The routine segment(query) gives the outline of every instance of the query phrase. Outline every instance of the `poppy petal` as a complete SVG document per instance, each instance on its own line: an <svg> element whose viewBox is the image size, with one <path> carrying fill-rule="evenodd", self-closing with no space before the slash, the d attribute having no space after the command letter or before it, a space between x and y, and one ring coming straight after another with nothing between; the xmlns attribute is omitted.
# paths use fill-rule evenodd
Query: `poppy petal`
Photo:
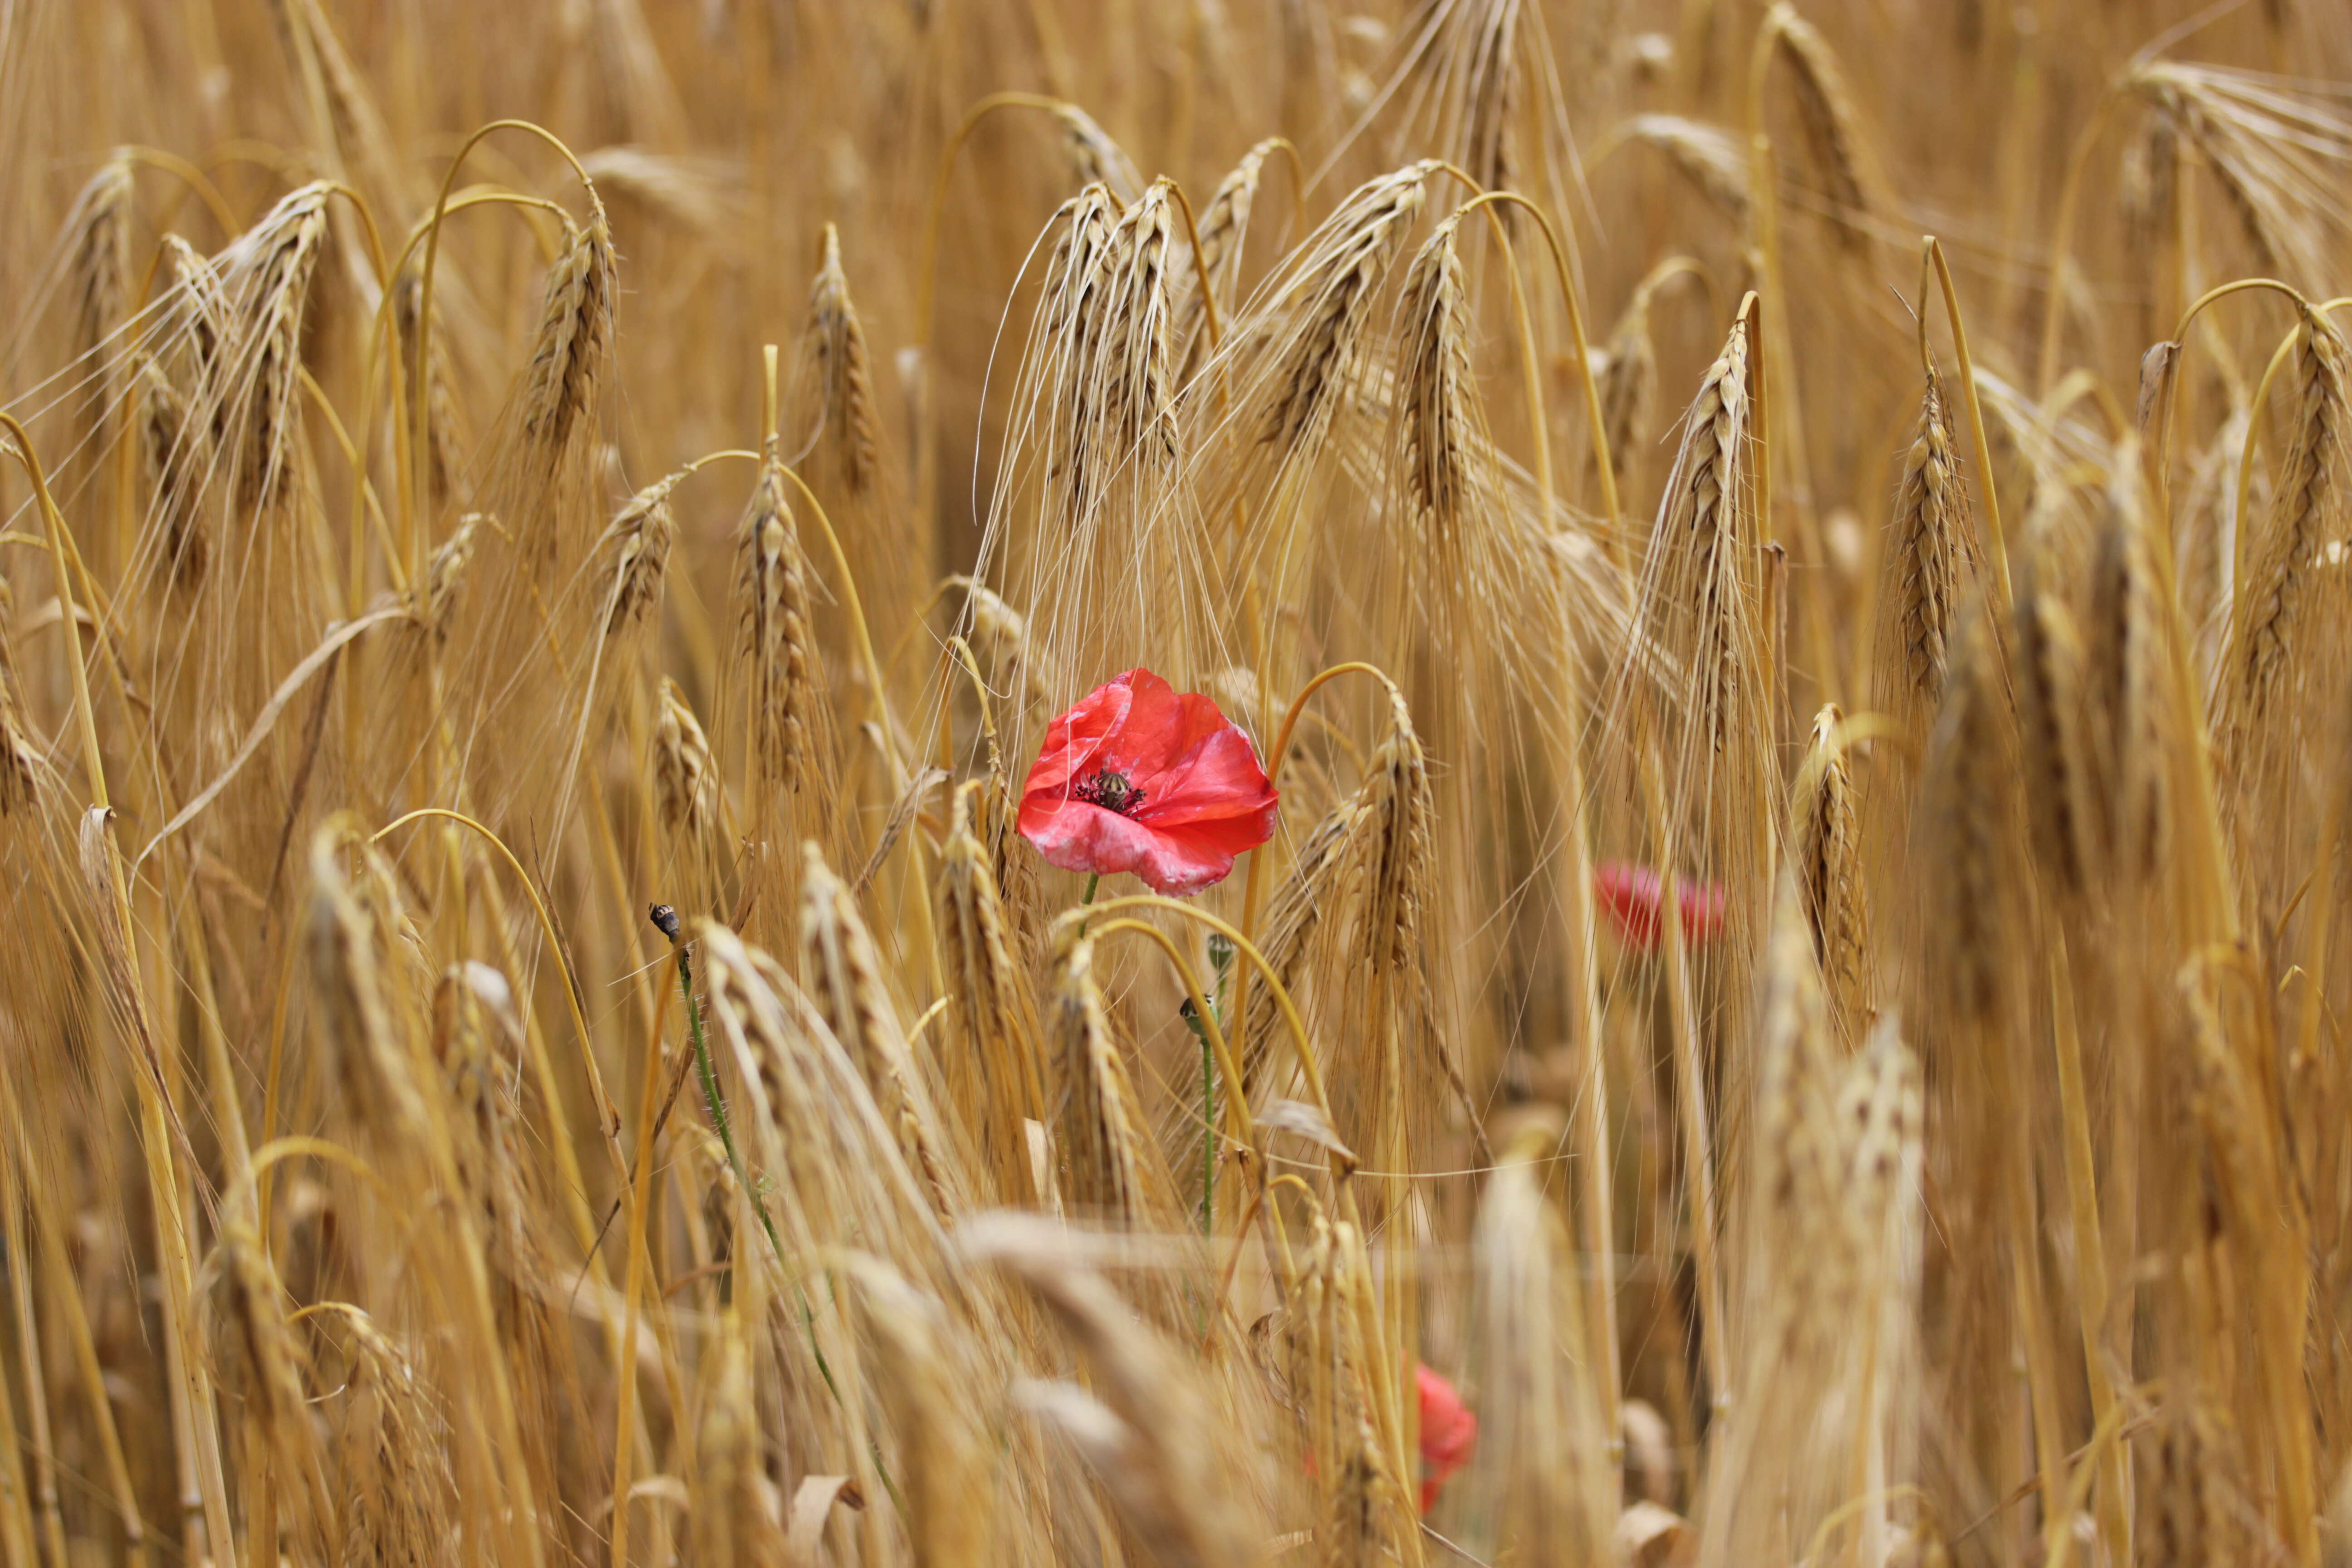
<svg viewBox="0 0 2352 1568"><path fill-rule="evenodd" d="M1180 761L1147 787L1146 804L1138 814L1141 819L1161 827L1256 815L1274 804L1276 795L1247 738L1239 730L1221 723L1202 738Z"/></svg>
<svg viewBox="0 0 2352 1568"><path fill-rule="evenodd" d="M1234 855L1191 830L1164 832L1086 802L1035 796L1023 802L1017 827L1048 863L1066 869L1104 874L1133 871L1154 890L1169 896L1187 896L1213 884L1231 873Z"/></svg>
<svg viewBox="0 0 2352 1568"><path fill-rule="evenodd" d="M1134 696L1122 679L1098 688L1051 721L1037 760L1024 784L1024 796L1042 793L1066 794L1070 781L1087 770L1106 750L1115 750L1114 739L1127 724Z"/></svg>

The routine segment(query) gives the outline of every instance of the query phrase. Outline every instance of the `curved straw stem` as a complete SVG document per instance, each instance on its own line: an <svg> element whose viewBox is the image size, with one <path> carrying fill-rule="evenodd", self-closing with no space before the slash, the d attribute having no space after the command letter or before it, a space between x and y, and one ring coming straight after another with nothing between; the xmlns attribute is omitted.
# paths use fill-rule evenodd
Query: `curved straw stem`
<svg viewBox="0 0 2352 1568"><path fill-rule="evenodd" d="M604 1089L593 1049L592 1038L578 1002L578 984L535 882L499 836L473 817L448 808L427 806L410 811L371 834L367 841L373 845L404 826L428 817L439 817L473 830L497 850L510 867L528 898L560 972L565 1001L579 1041L581 1056L599 1119L599 1129L622 1174L626 1175L626 1165L618 1145L619 1118Z"/></svg>
<svg viewBox="0 0 2352 1568"><path fill-rule="evenodd" d="M453 158L445 174L427 229L425 258L421 279L416 339L412 356L412 383L422 386L426 366L432 319L431 309L441 230L457 174L475 146L496 131L512 129L534 135L554 149L571 166L587 192L593 207L601 212L601 201L583 165L561 139L535 122L518 119L502 119L487 123L470 134ZM415 398L410 462L417 468L414 481L420 493L423 489L422 456L429 450L430 398Z"/></svg>
<svg viewBox="0 0 2352 1568"><path fill-rule="evenodd" d="M1202 255L1195 216L1188 197L1178 182L1164 175L1159 182L1174 198L1182 215L1204 314L1204 323L1213 354L1222 345L1222 333L1209 276Z"/></svg>
<svg viewBox="0 0 2352 1568"><path fill-rule="evenodd" d="M1393 698L1402 698L1393 680L1375 666L1362 661L1349 661L1327 668L1309 680L1294 698L1276 733L1276 740L1266 760L1267 778L1278 788L1281 769L1296 729L1309 700L1327 684L1347 673L1361 673L1380 681ZM1252 850L1245 884L1242 930L1254 939L1263 896L1265 847ZM1246 1047L1250 976L1246 970L1236 976L1234 1016L1243 1048Z"/></svg>
<svg viewBox="0 0 2352 1568"><path fill-rule="evenodd" d="M918 298L916 347L928 356L934 323L936 274L946 197L955 162L965 142L987 116L1004 108L1029 108L1057 114L1075 106L1059 98L1022 91L1000 91L985 95L968 109L944 143L935 177L927 214Z"/></svg>
<svg viewBox="0 0 2352 1568"><path fill-rule="evenodd" d="M1191 904L1160 894L1129 894L1066 911L1055 923L1081 921L1129 909L1163 909L1196 921L1233 941L1238 952L1255 965L1267 983L1292 1037L1311 1095L1328 1121L1331 1113L1319 1066L1315 1058L1303 1020L1286 989L1256 944L1231 924Z"/></svg>
<svg viewBox="0 0 2352 1568"><path fill-rule="evenodd" d="M950 134L942 149L927 209L918 286L915 347L924 380L928 382L935 321L937 275L946 200L956 160L965 142L983 120L1002 108L1029 108L1057 114L1075 106L1059 98L1022 91L1000 91L985 95L968 109ZM917 515L929 516L933 467L931 455L932 400L926 390L920 400L916 433Z"/></svg>
<svg viewBox="0 0 2352 1568"><path fill-rule="evenodd" d="M1144 934L1160 947L1183 986L1230 1088L1241 1083L1240 1064L1233 1054L1224 1033L1209 1005L1208 996L1191 963L1165 931L1140 919L1124 917L1103 921L1092 929L1092 938L1097 940L1116 931L1129 931ZM1243 1096L1229 1090L1226 1108L1234 1123L1234 1133L1238 1142L1255 1148L1255 1130ZM1087 906L1090 914L1104 906Z"/></svg>
<svg viewBox="0 0 2352 1568"><path fill-rule="evenodd" d="M382 353L396 409L405 402L408 385L425 386L424 380L414 378L398 353L383 353L394 342L392 325L398 290L393 284L419 245L437 239L438 228L431 218L416 224L388 267L378 265L383 282L378 307L363 348L369 368L363 382L360 427L363 432L370 424L377 353ZM421 480L421 473L413 472L411 419L396 414L392 423L396 509L400 525L399 554L408 557L405 566L395 568L396 582L424 572L425 561L415 522L413 485ZM570 217L561 205L545 198L511 191L475 187L446 199L437 216L444 217L478 206L499 205L541 209ZM421 363L415 372L415 378L425 374ZM429 309L429 300L420 300L421 306Z"/></svg>
<svg viewBox="0 0 2352 1568"><path fill-rule="evenodd" d="M2286 283L2265 278L2247 278L2219 285L2207 290L2186 309L2172 334L2173 356L2165 368L2162 417L2156 458L2159 487L2158 500L2162 514L2169 521L2169 454L2178 388L2180 382L2180 357L2187 353L2189 329L2207 307L2242 291L2267 290L2283 295L2296 307L2299 326L2315 312L2308 297Z"/></svg>
<svg viewBox="0 0 2352 1568"><path fill-rule="evenodd" d="M165 171L178 177L205 205L226 236L236 237L241 226L221 193L204 171L182 157L165 150L142 144L129 144L118 150L133 162Z"/></svg>
<svg viewBox="0 0 2352 1568"><path fill-rule="evenodd" d="M1572 353L1584 401L1602 503L1612 551L1622 553L1620 507L1614 474L1607 446L1597 379L1592 369L1582 313L1560 234L1544 210L1536 203L1516 191L1498 190L1480 193L1456 210L1456 216L1487 204L1513 204L1530 214L1543 235L1552 258L1557 284L1562 298ZM1546 432L1539 427L1535 433L1540 455L1544 452ZM1549 504L1544 525L1549 526ZM1548 455L1538 458L1549 467Z"/></svg>

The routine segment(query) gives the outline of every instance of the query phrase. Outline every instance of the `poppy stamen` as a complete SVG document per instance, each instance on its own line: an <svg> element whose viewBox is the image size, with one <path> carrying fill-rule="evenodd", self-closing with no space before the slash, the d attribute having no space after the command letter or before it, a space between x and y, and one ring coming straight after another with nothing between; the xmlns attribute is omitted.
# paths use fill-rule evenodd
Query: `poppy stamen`
<svg viewBox="0 0 2352 1568"><path fill-rule="evenodd" d="M1146 800L1146 791L1131 784L1124 774L1105 769L1073 785L1070 797L1120 816L1130 816Z"/></svg>

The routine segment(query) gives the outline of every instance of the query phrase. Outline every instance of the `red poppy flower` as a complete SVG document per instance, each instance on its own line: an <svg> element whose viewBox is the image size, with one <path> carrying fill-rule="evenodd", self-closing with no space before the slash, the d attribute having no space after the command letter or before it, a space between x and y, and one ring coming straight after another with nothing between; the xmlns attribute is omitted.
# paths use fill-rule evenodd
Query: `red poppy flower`
<svg viewBox="0 0 2352 1568"><path fill-rule="evenodd" d="M1611 860L1595 868L1594 889L1598 900L1625 942L1643 952L1654 950L1661 940L1660 908L1664 898L1659 873L1648 867ZM1681 923L1685 941L1698 945L1711 941L1721 931L1726 895L1717 883L1678 880L1676 891Z"/></svg>
<svg viewBox="0 0 2352 1568"><path fill-rule="evenodd" d="M1421 1511L1425 1514L1433 1507L1441 1486L1467 1462L1477 1436L1478 1422L1449 1381L1425 1365L1416 1364L1419 1402L1419 1450L1423 1467L1420 1491Z"/></svg>
<svg viewBox="0 0 2352 1568"><path fill-rule="evenodd" d="M1149 670L1134 669L1114 678L1053 721L1025 784L1016 826L1051 865L1100 875L1132 870L1158 893L1181 896L1196 893L1228 876L1236 855L1271 837L1279 800L1248 738L1203 695L1180 693Z"/></svg>

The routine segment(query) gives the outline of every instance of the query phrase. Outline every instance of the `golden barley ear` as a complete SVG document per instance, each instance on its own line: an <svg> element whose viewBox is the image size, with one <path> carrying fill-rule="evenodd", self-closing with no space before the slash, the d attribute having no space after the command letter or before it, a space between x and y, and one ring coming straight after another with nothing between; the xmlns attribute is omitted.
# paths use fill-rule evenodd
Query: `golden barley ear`
<svg viewBox="0 0 2352 1568"><path fill-rule="evenodd" d="M1092 940L1066 926L1057 935L1053 986L1045 1012L1048 1048L1056 1071L1049 1089L1058 1109L1055 1142L1062 1161L1060 1191L1065 1205L1125 1228L1146 1232L1176 1229L1175 1187L1157 1142L1150 1135L1132 1081L1115 1041L1096 970L1096 950Z"/></svg>
<svg viewBox="0 0 2352 1568"><path fill-rule="evenodd" d="M1351 194L1301 247L1302 260L1280 289L1285 326L1265 347L1270 377L1257 418L1257 438L1286 455L1316 451L1359 371L1361 342L1376 296L1423 203L1425 184L1438 165L1424 160L1371 180Z"/></svg>
<svg viewBox="0 0 2352 1568"><path fill-rule="evenodd" d="M866 1077L870 1092L899 1138L909 1166L922 1174L939 1215L955 1216L969 1207L959 1163L944 1142L924 1068L911 1049L888 992L881 960L849 887L830 870L814 843L803 844L802 924L804 984L833 1035Z"/></svg>
<svg viewBox="0 0 2352 1568"><path fill-rule="evenodd" d="M1746 228L1749 205L1748 161L1737 139L1723 128L1685 118L1664 114L1643 114L1625 121L1613 134L1619 139L1636 141L1657 150L1737 226Z"/></svg>
<svg viewBox="0 0 2352 1568"><path fill-rule="evenodd" d="M1395 1556L1399 1538L1413 1529L1403 1478L1383 1438L1383 1414L1374 1381L1374 1343L1369 1261L1358 1226L1331 1222L1319 1207L1311 1212L1311 1237L1289 1329L1294 1356L1305 1363L1306 1375L1298 1380L1308 1394L1303 1444L1307 1452L1335 1456L1328 1476L1318 1474L1322 1520L1318 1537L1331 1542L1333 1562L1370 1563Z"/></svg>
<svg viewBox="0 0 2352 1568"><path fill-rule="evenodd" d="M352 1342L348 1393L334 1439L337 1495L341 1498L344 1562L415 1562L440 1550L455 1528L457 1502L449 1459L449 1434L430 1388L407 1353L367 1313L352 1306L338 1313Z"/></svg>
<svg viewBox="0 0 2352 1568"><path fill-rule="evenodd" d="M2218 702L2220 740L2231 806L2240 812L2275 795L2291 770L2277 742L2326 706L2344 687L2352 643L2338 630L2347 599L2343 571L2324 558L2345 531L2347 456L2352 450L2352 353L2324 311L2305 311L2295 358L2296 415L2268 517L2246 554L2247 576L2237 595Z"/></svg>
<svg viewBox="0 0 2352 1568"><path fill-rule="evenodd" d="M1784 0L1778 0L1765 18L1779 48L1790 66L1799 121L1814 166L1825 186L1832 220L1848 247L1860 249L1870 242L1869 219L1885 205L1879 175L1867 153L1860 115L1833 50L1822 32Z"/></svg>
<svg viewBox="0 0 2352 1568"><path fill-rule="evenodd" d="M1830 1015L1837 1038L1849 1050L1859 1045L1874 1016L1867 879L1862 851L1857 792L1846 754L1843 713L1832 703L1816 714L1811 748L1799 773L1800 791L1791 841L1791 858L1830 1004Z"/></svg>
<svg viewBox="0 0 2352 1568"><path fill-rule="evenodd" d="M88 389L82 409L94 426L110 416L121 388L120 355L111 351L111 340L127 321L132 289L131 248L136 195L131 154L118 149L79 193L66 224L67 277L74 320L73 353L82 363Z"/></svg>
<svg viewBox="0 0 2352 1568"><path fill-rule="evenodd" d="M1456 239L1460 219L1450 217L1439 225L1411 262L1397 308L1400 355L1392 416L1393 447L1402 464L1404 493L1426 529L1441 580L1457 579L1463 568L1460 541L1466 509L1482 503L1473 493L1473 466L1485 441L1469 347L1470 331L1467 293Z"/></svg>
<svg viewBox="0 0 2352 1568"><path fill-rule="evenodd" d="M549 270L522 396L520 425L535 465L541 474L553 472L570 450L575 436L588 430L609 358L616 264L605 214L598 205L584 226L566 220L567 238L562 251Z"/></svg>
<svg viewBox="0 0 2352 1568"><path fill-rule="evenodd" d="M1955 616L1963 595L1971 559L1969 492L1958 462L1952 416L1937 374L1930 363L1912 441L1906 454L1885 550L1885 619L1879 632L1879 700L1921 739L1943 694Z"/></svg>
<svg viewBox="0 0 2352 1568"><path fill-rule="evenodd" d="M1052 110L1064 128L1066 146L1076 178L1081 184L1100 184L1122 205L1132 202L1143 189L1144 182L1132 160L1090 115L1074 104L1060 103Z"/></svg>
<svg viewBox="0 0 2352 1568"><path fill-rule="evenodd" d="M245 1415L268 1454L301 1489L284 1502L310 1512L308 1527L334 1538L336 1512L326 1490L320 1431L306 1394L300 1369L303 1358L288 1320L280 1281L249 1225L239 1221L223 1234L209 1267L215 1375L242 1392Z"/></svg>
<svg viewBox="0 0 2352 1568"><path fill-rule="evenodd" d="M431 497L438 503L456 494L464 464L464 411L458 400L441 298L437 295L433 303L423 384L406 388L409 398L425 400L429 406L428 446L425 476ZM423 265L421 256L401 271L394 287L394 319L403 367L415 366L423 293ZM446 289L447 274L443 273L437 287Z"/></svg>
<svg viewBox="0 0 2352 1568"><path fill-rule="evenodd" d="M2309 289L2326 277L2330 247L2341 247L2348 228L2336 192L2342 165L2352 157L2352 121L2336 104L2263 76L2220 67L2149 57L2135 59L2121 82L2196 152L2219 183L2245 235L2260 270Z"/></svg>
<svg viewBox="0 0 2352 1568"><path fill-rule="evenodd" d="M1101 1478L1125 1523L1146 1552L1160 1563L1243 1563L1255 1561L1266 1527L1255 1514L1257 1463L1220 1423L1208 1386L1169 1340L1150 1327L1101 1276L1077 1260L1064 1227L1042 1217L999 1213L970 1221L957 1232L957 1250L972 1263L1003 1268L1037 1297L1086 1362L1091 1393L1068 1383L1025 1383L1014 1390L1016 1402L1072 1442Z"/></svg>
<svg viewBox="0 0 2352 1568"><path fill-rule="evenodd" d="M1034 1003L1013 962L1016 941L985 847L975 826L978 801L989 786L975 779L956 788L950 834L940 852L939 945L944 958L952 1026L961 1033L961 1047L947 1052L949 1088L992 1177L998 1203L1034 1202L1025 1124L1045 1121L1048 1113Z"/></svg>
<svg viewBox="0 0 2352 1568"><path fill-rule="evenodd" d="M1631 485L1638 453L1647 445L1658 372L1649 308L1668 258L1638 285L1614 326L1601 353L1599 377L1604 445L1621 489Z"/></svg>
<svg viewBox="0 0 2352 1568"><path fill-rule="evenodd" d="M596 553L602 560L597 602L602 607L603 635L617 636L644 623L658 605L670 551L677 532L669 496L685 475L683 471L667 476L636 493L619 510L597 543Z"/></svg>
<svg viewBox="0 0 2352 1568"><path fill-rule="evenodd" d="M839 475L843 489L852 496L863 495L877 484L880 468L881 420L877 406L865 330L852 299L843 268L837 229L830 222L824 226L820 264L810 295L807 331L815 353L822 426L817 440Z"/></svg>
<svg viewBox="0 0 2352 1568"><path fill-rule="evenodd" d="M1961 609L1962 630L1923 769L1916 858L1928 929L1937 932L1937 953L1927 978L1939 1013L1974 1026L1997 1026L2008 1003L2008 977L2021 971L2015 958L2016 923L2014 846L2016 772L2013 730L2002 685L1999 633L1979 598Z"/></svg>
<svg viewBox="0 0 2352 1568"><path fill-rule="evenodd" d="M12 596L5 579L0 579L0 818L28 817L39 808L40 756L27 730L16 664L10 645Z"/></svg>
<svg viewBox="0 0 2352 1568"><path fill-rule="evenodd" d="M1580 1287L1564 1223L1547 1199L1538 1160L1557 1130L1535 1127L1510 1145L1482 1197L1472 1237L1475 1322L1474 1380L1483 1395L1478 1450L1470 1479L1475 1497L1495 1509L1501 1538L1559 1552L1559 1562L1599 1561L1609 1555L1615 1526L1605 1457L1609 1451L1586 1369L1601 1363L1590 1353Z"/></svg>
<svg viewBox="0 0 2352 1568"><path fill-rule="evenodd" d="M2148 522L2135 450L2119 465L2104 510L2084 615L2084 679L2091 720L2092 771L2097 795L2105 802L2106 861L2120 888L2134 889L2148 887L2163 867L2175 809L2172 773L2179 742L2166 618L2147 539Z"/></svg>
<svg viewBox="0 0 2352 1568"><path fill-rule="evenodd" d="M848 1260L863 1316L877 1342L876 1376L888 1427L895 1437L904 1482L907 1531L914 1562L929 1568L978 1568L986 1559L997 1510L1014 1500L1004 1495L996 1474L996 1456L983 1420L983 1394L949 1309L878 1259L859 1253Z"/></svg>
<svg viewBox="0 0 2352 1568"><path fill-rule="evenodd" d="M763 468L738 534L736 661L748 703L754 756L769 784L792 791L803 782L803 764L812 750L812 731L817 686L816 652L811 634L809 577L780 466L772 458Z"/></svg>
<svg viewBox="0 0 2352 1568"><path fill-rule="evenodd" d="M1659 782L1653 828L1671 840L1676 860L1723 884L1732 914L1734 953L1752 952L1769 895L1763 884L1767 839L1783 825L1769 750L1779 721L1772 710L1772 658L1764 620L1763 542L1751 485L1750 322L1742 318L1705 374L1684 422L1684 433L1641 567L1634 614L1610 706L1612 725L1642 724L1650 755L1636 759L1630 749L1612 764L1630 784L1649 777Z"/></svg>
<svg viewBox="0 0 2352 1568"><path fill-rule="evenodd" d="M1190 381L1211 348L1205 329L1209 305L1213 303L1221 319L1229 315L1236 300L1249 225L1266 160L1283 142L1271 137L1255 143L1215 189L1195 225L1197 278L1203 279L1214 297L1205 296L1198 281L1183 296L1173 337L1183 355L1178 384Z"/></svg>
<svg viewBox="0 0 2352 1568"><path fill-rule="evenodd" d="M654 731L652 769L657 810L666 829L692 842L707 829L717 777L707 734L675 680L664 676L657 693L658 715Z"/></svg>
<svg viewBox="0 0 2352 1568"><path fill-rule="evenodd" d="M784 1543L778 1516L780 1500L767 1479L767 1440L759 1417L754 1361L740 1312L730 1311L720 1324L709 1361L709 1388L694 1434L694 1452L700 1481L690 1520L690 1541L696 1563L708 1561L720 1568L772 1568L784 1560Z"/></svg>
<svg viewBox="0 0 2352 1568"><path fill-rule="evenodd" d="M2049 579L2055 574L2043 551L2021 552L2012 611L2013 674L2026 814L2038 879L2063 908L2078 908L2103 872L2104 803L2096 797L2086 743L2082 642L2072 613Z"/></svg>
<svg viewBox="0 0 2352 1568"><path fill-rule="evenodd" d="M247 507L273 507L286 497L299 452L295 395L302 365L302 336L312 279L328 232L326 208L332 186L318 181L287 195L224 255L218 273L229 316L204 395L215 418L230 421L223 453L236 479L236 497Z"/></svg>

